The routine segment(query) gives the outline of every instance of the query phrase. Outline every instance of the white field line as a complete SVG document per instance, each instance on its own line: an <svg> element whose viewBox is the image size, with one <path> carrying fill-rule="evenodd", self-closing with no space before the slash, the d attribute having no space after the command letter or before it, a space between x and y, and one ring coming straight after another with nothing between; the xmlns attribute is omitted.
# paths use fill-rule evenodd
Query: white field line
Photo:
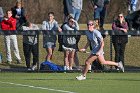
<svg viewBox="0 0 140 93"><path fill-rule="evenodd" d="M14 85L19 86L32 88L45 90L54 91L64 93L77 93L75 92L67 91L54 89L50 88L42 87L33 86L29 85L20 84L9 82L4 82L0 81L0 83Z"/></svg>

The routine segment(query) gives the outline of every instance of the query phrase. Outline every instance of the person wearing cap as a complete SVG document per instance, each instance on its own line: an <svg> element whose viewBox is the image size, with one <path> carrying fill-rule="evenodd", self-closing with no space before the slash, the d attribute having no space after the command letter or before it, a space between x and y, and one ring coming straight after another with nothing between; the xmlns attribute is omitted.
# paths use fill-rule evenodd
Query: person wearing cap
<svg viewBox="0 0 140 93"><path fill-rule="evenodd" d="M86 31L87 41L86 45L81 49L80 50L81 52L85 52L90 43L91 43L92 47L91 53L88 57L85 62L85 66L83 71L82 74L82 75L76 77L77 80L84 80L86 79L86 75L90 66L94 60L98 59L101 64L108 65L113 65L119 67L124 73L124 70L123 65L121 61L118 63L110 61L106 61L104 58L104 50L103 52L104 43L103 38L101 34L98 30L95 29L95 26L94 21L90 20L91 21L88 21L87 25L88 31Z"/></svg>

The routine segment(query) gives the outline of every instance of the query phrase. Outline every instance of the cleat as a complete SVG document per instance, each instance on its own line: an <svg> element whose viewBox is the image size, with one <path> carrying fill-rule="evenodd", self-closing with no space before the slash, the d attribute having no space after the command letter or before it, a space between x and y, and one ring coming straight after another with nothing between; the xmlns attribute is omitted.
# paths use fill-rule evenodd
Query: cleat
<svg viewBox="0 0 140 93"><path fill-rule="evenodd" d="M76 79L79 80L85 80L86 78L86 76L80 75L81 76L77 76Z"/></svg>
<svg viewBox="0 0 140 93"><path fill-rule="evenodd" d="M36 65L33 65L31 69L32 70L34 71L36 69Z"/></svg>
<svg viewBox="0 0 140 93"><path fill-rule="evenodd" d="M118 66L122 71L123 73L124 71L124 67L122 63L122 62L121 60L118 64Z"/></svg>

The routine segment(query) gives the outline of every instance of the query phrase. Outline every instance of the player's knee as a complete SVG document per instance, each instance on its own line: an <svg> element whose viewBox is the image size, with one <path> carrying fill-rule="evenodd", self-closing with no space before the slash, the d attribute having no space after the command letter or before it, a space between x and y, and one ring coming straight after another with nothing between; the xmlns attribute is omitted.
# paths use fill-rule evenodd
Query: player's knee
<svg viewBox="0 0 140 93"><path fill-rule="evenodd" d="M48 53L48 57L51 57L52 55L52 53Z"/></svg>
<svg viewBox="0 0 140 93"><path fill-rule="evenodd" d="M65 55L65 58L68 58L69 56L70 55Z"/></svg>

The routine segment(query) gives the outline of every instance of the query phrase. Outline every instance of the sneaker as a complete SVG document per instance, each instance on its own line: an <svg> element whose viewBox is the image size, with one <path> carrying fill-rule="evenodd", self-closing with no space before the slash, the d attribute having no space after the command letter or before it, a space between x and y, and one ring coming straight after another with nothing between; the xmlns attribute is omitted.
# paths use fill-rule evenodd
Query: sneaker
<svg viewBox="0 0 140 93"><path fill-rule="evenodd" d="M123 73L124 71L124 67L122 63L122 62L121 60L118 64L118 66L122 71Z"/></svg>
<svg viewBox="0 0 140 93"><path fill-rule="evenodd" d="M33 65L31 69L34 71L36 67L36 65Z"/></svg>
<svg viewBox="0 0 140 93"><path fill-rule="evenodd" d="M77 76L76 79L79 80L85 80L86 78L86 76L80 75L81 76Z"/></svg>
<svg viewBox="0 0 140 93"><path fill-rule="evenodd" d="M79 66L74 67L77 69L75 70L82 70L82 68L83 67Z"/></svg>
<svg viewBox="0 0 140 93"><path fill-rule="evenodd" d="M18 59L17 62L17 64L21 64L22 63L21 60Z"/></svg>
<svg viewBox="0 0 140 93"><path fill-rule="evenodd" d="M69 70L73 70L72 67L69 67Z"/></svg>
<svg viewBox="0 0 140 93"><path fill-rule="evenodd" d="M116 68L117 71L119 71L119 68Z"/></svg>
<svg viewBox="0 0 140 93"><path fill-rule="evenodd" d="M27 68L27 71L31 71L32 69L31 68Z"/></svg>
<svg viewBox="0 0 140 93"><path fill-rule="evenodd" d="M66 70L70 70L69 66L66 66Z"/></svg>

